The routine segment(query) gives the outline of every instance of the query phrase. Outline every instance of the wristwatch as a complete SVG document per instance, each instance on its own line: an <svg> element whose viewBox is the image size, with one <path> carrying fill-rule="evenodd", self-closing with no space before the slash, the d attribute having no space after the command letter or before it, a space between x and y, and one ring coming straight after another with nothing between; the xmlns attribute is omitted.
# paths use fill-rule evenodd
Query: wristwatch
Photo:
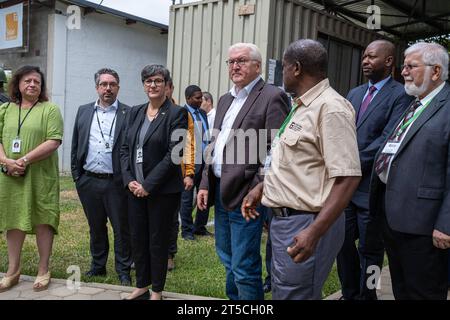
<svg viewBox="0 0 450 320"><path fill-rule="evenodd" d="M21 158L24 162L26 166L29 164L29 161L27 157L25 156Z"/></svg>

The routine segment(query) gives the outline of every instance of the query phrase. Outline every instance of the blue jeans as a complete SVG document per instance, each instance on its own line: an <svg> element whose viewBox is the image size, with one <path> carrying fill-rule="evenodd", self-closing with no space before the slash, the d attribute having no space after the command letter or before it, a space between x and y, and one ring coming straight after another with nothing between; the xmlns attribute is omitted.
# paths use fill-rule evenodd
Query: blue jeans
<svg viewBox="0 0 450 320"><path fill-rule="evenodd" d="M216 250L219 257L226 270L226 293L230 300L263 300L264 298L262 279L262 261L260 253L260 249L262 232L263 217L260 217L247 223L240 212L240 206L233 211L228 211L224 209L220 197L220 186L218 182L216 188L215 211L215 234Z"/></svg>

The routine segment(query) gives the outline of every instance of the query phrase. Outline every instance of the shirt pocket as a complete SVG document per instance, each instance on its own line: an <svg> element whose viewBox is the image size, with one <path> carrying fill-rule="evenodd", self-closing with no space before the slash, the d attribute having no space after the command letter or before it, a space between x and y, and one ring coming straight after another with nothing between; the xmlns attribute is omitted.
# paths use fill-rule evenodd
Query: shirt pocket
<svg viewBox="0 0 450 320"><path fill-rule="evenodd" d="M296 145L300 137L300 132L290 131L286 131L280 138L281 142L282 141L287 145L291 147Z"/></svg>

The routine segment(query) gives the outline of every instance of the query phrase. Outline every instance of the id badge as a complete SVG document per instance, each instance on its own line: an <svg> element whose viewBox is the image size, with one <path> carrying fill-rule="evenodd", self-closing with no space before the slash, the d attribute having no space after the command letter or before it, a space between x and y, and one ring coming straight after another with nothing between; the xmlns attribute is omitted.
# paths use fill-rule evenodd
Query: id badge
<svg viewBox="0 0 450 320"><path fill-rule="evenodd" d="M142 147L141 147L137 149L136 154L136 164L140 164L143 163L143 151Z"/></svg>
<svg viewBox="0 0 450 320"><path fill-rule="evenodd" d="M382 152L382 153L389 154L396 154L400 146L400 143L398 142L387 142Z"/></svg>
<svg viewBox="0 0 450 320"><path fill-rule="evenodd" d="M106 142L105 145L105 153L112 153L112 147L110 143L108 142Z"/></svg>
<svg viewBox="0 0 450 320"><path fill-rule="evenodd" d="M20 138L17 138L12 141L12 153L17 154L21 152L21 142Z"/></svg>

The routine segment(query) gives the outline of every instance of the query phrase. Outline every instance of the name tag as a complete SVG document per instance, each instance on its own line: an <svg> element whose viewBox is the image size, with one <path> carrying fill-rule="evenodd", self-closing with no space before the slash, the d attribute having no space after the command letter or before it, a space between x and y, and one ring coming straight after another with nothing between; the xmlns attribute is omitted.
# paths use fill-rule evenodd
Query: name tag
<svg viewBox="0 0 450 320"><path fill-rule="evenodd" d="M17 138L12 141L12 153L17 154L21 152L21 142L20 138Z"/></svg>
<svg viewBox="0 0 450 320"><path fill-rule="evenodd" d="M136 164L140 164L143 163L143 151L142 147L141 147L137 149L136 154Z"/></svg>
<svg viewBox="0 0 450 320"><path fill-rule="evenodd" d="M108 141L107 143L106 141L105 146L104 152L107 153L112 153L112 147L110 143Z"/></svg>
<svg viewBox="0 0 450 320"><path fill-rule="evenodd" d="M400 146L400 143L398 142L388 142L385 146L382 152L382 153L389 154L396 154Z"/></svg>

